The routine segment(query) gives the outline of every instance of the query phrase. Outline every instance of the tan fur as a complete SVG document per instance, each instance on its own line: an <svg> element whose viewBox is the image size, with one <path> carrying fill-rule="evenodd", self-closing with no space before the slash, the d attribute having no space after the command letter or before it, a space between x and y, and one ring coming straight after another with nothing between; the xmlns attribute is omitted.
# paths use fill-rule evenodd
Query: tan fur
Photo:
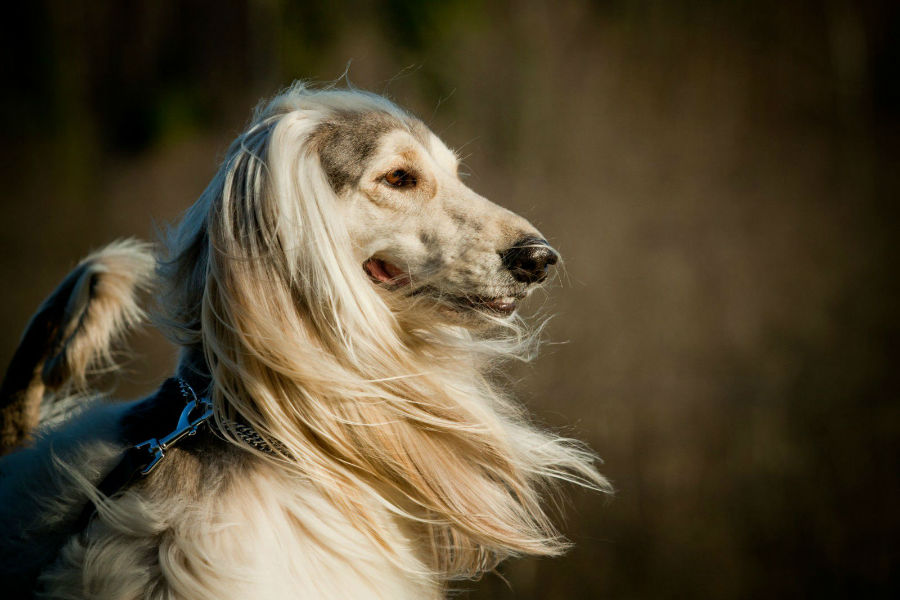
<svg viewBox="0 0 900 600"><path fill-rule="evenodd" d="M48 598L441 598L453 580L477 577L511 555L555 555L567 548L543 509L561 480L601 489L608 487L582 445L536 428L492 380L505 359L531 357L535 338L519 317L502 317L459 299L523 295L534 287L513 281L498 255L519 238L540 235L527 221L473 193L457 179L455 156L425 126L382 98L355 91L316 90L297 85L263 107L231 147L213 182L170 234L160 272L162 286L160 324L184 350L181 372L197 370L210 374L217 421L244 420L282 452L276 456L264 454L238 439L195 441L172 452L157 472L119 497L104 500L92 492L92 470L62 454L53 462L61 478L92 497L100 512L87 531L66 543L56 564L40 576ZM361 264L374 255L402 265L410 282L403 290L373 284ZM383 174L399 167L415 172L420 185L404 190L385 185Z"/></svg>
<svg viewBox="0 0 900 600"><path fill-rule="evenodd" d="M3 383L0 399L0 453L7 453L26 441L40 420L42 404L46 413L54 413L54 400L69 397L86 388L87 378L90 374L114 368L111 349L117 338L142 319L144 314L137 304L137 292L148 285L153 273L155 261L147 246L130 239L114 243L90 255L81 262L60 287L45 302L28 327Z"/></svg>

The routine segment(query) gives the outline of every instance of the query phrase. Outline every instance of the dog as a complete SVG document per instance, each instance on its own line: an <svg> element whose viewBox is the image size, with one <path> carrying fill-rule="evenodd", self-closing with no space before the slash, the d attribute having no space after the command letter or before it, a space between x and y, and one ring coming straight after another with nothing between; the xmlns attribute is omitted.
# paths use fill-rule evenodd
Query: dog
<svg viewBox="0 0 900 600"><path fill-rule="evenodd" d="M505 360L532 358L537 336L517 313L519 303L546 280L560 256L528 221L474 193L458 178L458 157L420 121L380 96L354 89L317 88L297 83L258 109L202 195L164 235L159 253L136 241L118 242L85 259L50 296L28 326L0 390L0 531L0 570L13 597L117 599L341 598L430 599L445 597L455 581L477 578L511 555L557 556L568 547L545 512L563 481L608 491L587 447L537 428L496 381ZM207 429L161 451L148 474L106 493L101 485L135 443L122 433L132 423L159 437L140 407L144 401L112 402L90 391L87 374L110 368L115 341L142 319L141 289L156 293L155 323L181 348L176 380L186 400L209 406Z"/></svg>

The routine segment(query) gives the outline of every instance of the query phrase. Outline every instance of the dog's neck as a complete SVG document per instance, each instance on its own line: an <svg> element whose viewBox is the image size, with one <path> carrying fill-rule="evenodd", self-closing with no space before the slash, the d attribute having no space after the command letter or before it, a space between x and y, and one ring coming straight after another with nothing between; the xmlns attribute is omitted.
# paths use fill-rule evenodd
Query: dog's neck
<svg viewBox="0 0 900 600"><path fill-rule="evenodd" d="M200 346L185 350L177 373L201 389L216 381L211 394L220 418L242 422L288 451L272 460L272 466L290 480L311 482L328 502L345 515L345 524L374 539L390 561L396 561L410 538L421 539L419 559L404 566L412 574L425 569L439 579L478 576L512 553L554 555L564 548L540 503L540 494L554 478L591 485L597 476L586 455L567 441L534 429L480 371L476 352L468 354L424 337L409 336L406 362L414 377L386 370L387 377L357 379L360 389L324 382L329 365L323 363L320 370L310 370L302 360L292 365L306 374L273 372L256 354L265 348L241 348L235 340L220 342L219 351L233 352L211 370ZM222 366L240 360L250 361L249 378L236 377ZM371 524L389 521L408 533L394 535ZM436 364L420 364L419 356L444 355ZM260 391L270 397L256 398L252 383L271 386Z"/></svg>
<svg viewBox="0 0 900 600"><path fill-rule="evenodd" d="M197 394L202 396L208 394L212 379L207 362L201 349L197 348L191 348L183 351L176 370L176 376L182 379L186 382L195 390Z"/></svg>

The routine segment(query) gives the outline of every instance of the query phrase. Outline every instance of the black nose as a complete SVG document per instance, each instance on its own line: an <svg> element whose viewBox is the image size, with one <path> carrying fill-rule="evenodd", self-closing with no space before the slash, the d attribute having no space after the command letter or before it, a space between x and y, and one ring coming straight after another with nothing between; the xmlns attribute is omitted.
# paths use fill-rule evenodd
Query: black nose
<svg viewBox="0 0 900 600"><path fill-rule="evenodd" d="M559 255L545 240L534 237L528 237L520 240L510 248L500 253L502 262L516 280L525 283L536 283L546 279L548 267L558 262Z"/></svg>

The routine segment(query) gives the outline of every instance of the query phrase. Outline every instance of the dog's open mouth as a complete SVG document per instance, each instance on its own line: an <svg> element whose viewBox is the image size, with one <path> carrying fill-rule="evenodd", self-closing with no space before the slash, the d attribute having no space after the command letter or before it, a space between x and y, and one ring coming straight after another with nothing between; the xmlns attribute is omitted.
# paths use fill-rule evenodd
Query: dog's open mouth
<svg viewBox="0 0 900 600"><path fill-rule="evenodd" d="M510 315L516 310L518 302L525 294L492 297L478 296L448 296L435 291L435 295L458 310L465 309L480 309L503 315ZM380 285L393 289L411 286L412 281L409 274L390 262L373 257L363 263L363 268L372 280ZM423 287L412 293L420 293L430 288Z"/></svg>
<svg viewBox="0 0 900 600"><path fill-rule="evenodd" d="M370 278L380 283L393 288L397 288L410 285L411 281L409 275L403 270L389 262L374 257L367 260L363 265Z"/></svg>

